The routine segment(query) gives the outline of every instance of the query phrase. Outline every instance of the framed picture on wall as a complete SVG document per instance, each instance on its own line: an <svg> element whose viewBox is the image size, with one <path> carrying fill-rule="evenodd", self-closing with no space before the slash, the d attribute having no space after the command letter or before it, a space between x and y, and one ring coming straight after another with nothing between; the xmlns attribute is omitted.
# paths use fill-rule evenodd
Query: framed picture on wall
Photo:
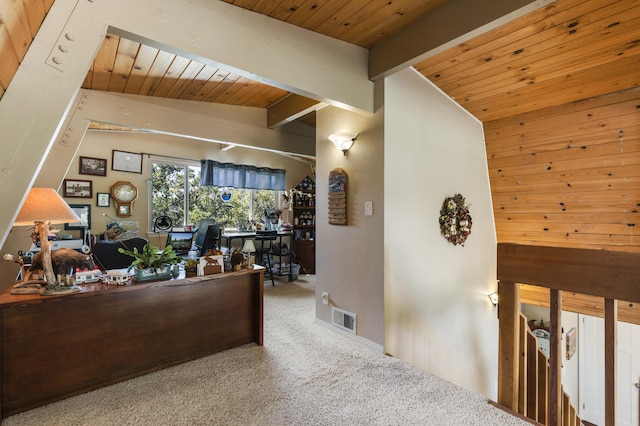
<svg viewBox="0 0 640 426"><path fill-rule="evenodd" d="M108 193L98 192L97 195L97 206L100 207L109 207L110 205L110 194Z"/></svg>
<svg viewBox="0 0 640 426"><path fill-rule="evenodd" d="M566 337L566 360L570 360L575 353L577 348L577 335L576 328L574 327L567 332Z"/></svg>
<svg viewBox="0 0 640 426"><path fill-rule="evenodd" d="M113 150L112 153L112 170L117 171L122 171L134 173L142 173L142 153L134 153L130 152Z"/></svg>
<svg viewBox="0 0 640 426"><path fill-rule="evenodd" d="M81 220L80 222L66 223L65 226L65 230L82 229L91 227L91 205L85 204L69 204L72 210L79 216Z"/></svg>
<svg viewBox="0 0 640 426"><path fill-rule="evenodd" d="M73 198L92 198L93 195L92 190L92 181L88 180L64 179L63 186L63 191L64 197Z"/></svg>
<svg viewBox="0 0 640 426"><path fill-rule="evenodd" d="M81 156L79 159L79 174L91 175L100 176L106 176L107 168L107 160L98 158L86 157Z"/></svg>

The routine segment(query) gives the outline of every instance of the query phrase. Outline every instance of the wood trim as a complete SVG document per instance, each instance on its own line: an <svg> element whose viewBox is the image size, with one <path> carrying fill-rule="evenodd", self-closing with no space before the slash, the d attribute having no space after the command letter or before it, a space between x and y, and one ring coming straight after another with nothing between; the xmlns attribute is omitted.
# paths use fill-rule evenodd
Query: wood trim
<svg viewBox="0 0 640 426"><path fill-rule="evenodd" d="M497 250L497 279L503 281L539 285L553 289L593 295L634 302L640 302L640 292L636 291L640 283L640 263L638 254L600 250L535 246L506 243L499 243Z"/></svg>

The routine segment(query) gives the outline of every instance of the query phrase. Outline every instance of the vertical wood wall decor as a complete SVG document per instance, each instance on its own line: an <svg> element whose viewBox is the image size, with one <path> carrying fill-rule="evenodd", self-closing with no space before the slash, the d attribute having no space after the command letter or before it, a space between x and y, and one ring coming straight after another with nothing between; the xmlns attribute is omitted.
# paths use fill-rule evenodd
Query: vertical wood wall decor
<svg viewBox="0 0 640 426"><path fill-rule="evenodd" d="M345 171L339 168L338 168L331 171L329 176L328 213L328 220L329 224L338 225L347 225L346 210L346 199L347 179L347 175Z"/></svg>

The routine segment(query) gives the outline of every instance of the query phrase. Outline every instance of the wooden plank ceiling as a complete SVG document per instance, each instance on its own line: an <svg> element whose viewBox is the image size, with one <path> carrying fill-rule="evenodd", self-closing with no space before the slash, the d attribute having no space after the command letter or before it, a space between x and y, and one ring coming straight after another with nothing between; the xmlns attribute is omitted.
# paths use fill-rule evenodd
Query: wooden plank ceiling
<svg viewBox="0 0 640 426"><path fill-rule="evenodd" d="M592 0L559 0L545 7L414 65L419 71L483 122L639 86L640 32L640 6L634 1ZM229 72L110 34L105 40L83 84L87 89L267 108L290 94L286 91L265 85ZM379 0L327 0L320 2L316 0L224 0L228 3L367 48L373 47L424 17L447 1ZM53 0L0 0L0 55L3 59L0 69L0 96L3 93Z"/></svg>

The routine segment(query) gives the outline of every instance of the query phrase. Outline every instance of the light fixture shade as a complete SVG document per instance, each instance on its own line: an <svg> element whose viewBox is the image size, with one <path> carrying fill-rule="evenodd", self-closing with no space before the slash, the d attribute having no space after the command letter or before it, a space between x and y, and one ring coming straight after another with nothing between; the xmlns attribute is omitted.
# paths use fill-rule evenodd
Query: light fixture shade
<svg viewBox="0 0 640 426"><path fill-rule="evenodd" d="M495 292L488 295L488 296L491 301L491 303L495 306L499 305L498 304L498 294L499 293Z"/></svg>
<svg viewBox="0 0 640 426"><path fill-rule="evenodd" d="M242 250L242 252L249 253L255 252L256 251L255 246L253 240L249 239L245 240Z"/></svg>
<svg viewBox="0 0 640 426"><path fill-rule="evenodd" d="M356 133L346 132L343 132L330 135L329 138L332 143L346 154L346 153L352 146L354 142L358 135Z"/></svg>
<svg viewBox="0 0 640 426"><path fill-rule="evenodd" d="M78 216L55 190L51 188L32 188L29 193L14 223L14 226L33 226L35 222L50 222L56 224L74 222L80 222L81 220Z"/></svg>

